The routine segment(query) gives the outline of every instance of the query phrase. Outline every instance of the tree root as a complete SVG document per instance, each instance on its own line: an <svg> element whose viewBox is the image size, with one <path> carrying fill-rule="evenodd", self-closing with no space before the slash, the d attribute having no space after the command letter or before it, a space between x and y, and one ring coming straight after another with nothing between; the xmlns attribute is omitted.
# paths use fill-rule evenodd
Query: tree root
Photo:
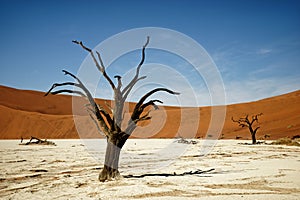
<svg viewBox="0 0 300 200"><path fill-rule="evenodd" d="M112 168L105 165L101 172L100 173L98 178L100 182L102 182L114 180L120 179L122 177L117 169Z"/></svg>

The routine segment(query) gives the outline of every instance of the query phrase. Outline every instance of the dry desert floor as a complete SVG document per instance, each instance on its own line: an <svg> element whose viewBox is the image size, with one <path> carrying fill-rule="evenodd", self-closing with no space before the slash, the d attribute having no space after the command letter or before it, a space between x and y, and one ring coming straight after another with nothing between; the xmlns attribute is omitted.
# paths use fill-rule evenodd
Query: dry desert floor
<svg viewBox="0 0 300 200"><path fill-rule="evenodd" d="M230 140L209 141L199 140L199 144L183 144L170 139L129 139L121 153L120 171L125 177L119 180L102 183L98 182L98 175L103 163L105 148L105 140L53 140L58 146L18 145L20 141L16 140L0 140L0 147L1 163L0 168L0 199L143 199L251 199L281 199L300 199L300 148L291 146L259 145L248 145L238 144L242 141ZM201 169L204 173L189 175L184 173ZM171 176L163 176L167 173Z"/></svg>

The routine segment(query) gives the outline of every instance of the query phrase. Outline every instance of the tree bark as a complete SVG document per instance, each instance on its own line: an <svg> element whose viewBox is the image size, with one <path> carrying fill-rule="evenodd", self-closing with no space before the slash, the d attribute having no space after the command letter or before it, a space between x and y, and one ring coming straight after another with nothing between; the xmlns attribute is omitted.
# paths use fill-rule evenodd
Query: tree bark
<svg viewBox="0 0 300 200"><path fill-rule="evenodd" d="M104 167L103 168L99 175L99 181L103 182L107 180L111 180L120 178L121 177L119 172L118 170L120 153L121 149L122 148L118 147L116 141L109 141L108 139L107 143L105 159Z"/></svg>
<svg viewBox="0 0 300 200"><path fill-rule="evenodd" d="M253 130L252 125L251 123L249 126L250 127L248 127L251 134L252 140L252 144L256 144L256 131Z"/></svg>
<svg viewBox="0 0 300 200"><path fill-rule="evenodd" d="M255 133L251 133L252 139L252 144L256 144L256 137Z"/></svg>

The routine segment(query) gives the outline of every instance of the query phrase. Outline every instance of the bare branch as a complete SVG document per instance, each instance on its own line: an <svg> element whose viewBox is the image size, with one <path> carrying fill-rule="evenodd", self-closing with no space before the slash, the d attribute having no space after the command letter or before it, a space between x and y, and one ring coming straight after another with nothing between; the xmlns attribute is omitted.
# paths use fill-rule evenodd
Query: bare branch
<svg viewBox="0 0 300 200"><path fill-rule="evenodd" d="M47 96L53 89L57 87L66 85L75 86L80 88L79 84L71 82L67 82L63 83L54 83L52 86L44 96Z"/></svg>
<svg viewBox="0 0 300 200"><path fill-rule="evenodd" d="M256 129L253 131L255 135L257 131L260 127L258 126L259 127L255 128Z"/></svg>
<svg viewBox="0 0 300 200"><path fill-rule="evenodd" d="M153 117L147 115L143 116L133 122L135 123L143 121L145 121L149 120Z"/></svg>
<svg viewBox="0 0 300 200"><path fill-rule="evenodd" d="M105 70L105 67L103 61L99 52L97 51L96 50L97 57L98 55L98 59L100 63L100 65L102 70ZM100 71L101 71L101 70L100 69Z"/></svg>
<svg viewBox="0 0 300 200"><path fill-rule="evenodd" d="M140 67L143 65L145 58L145 50L147 46L149 43L150 38L151 37L147 36L147 40L143 47L142 52L142 57L140 62L137 68L137 74L139 74Z"/></svg>
<svg viewBox="0 0 300 200"><path fill-rule="evenodd" d="M109 105L107 101L105 101L105 105L109 108L112 113L113 113L113 107L112 109L111 105Z"/></svg>
<svg viewBox="0 0 300 200"><path fill-rule="evenodd" d="M116 88L115 84L113 82L107 74L105 70L105 68L99 52L96 52L98 56L99 62L100 60L101 65L100 66L96 59L92 51L91 54L96 65L100 72L102 72L103 75L110 85L113 90L117 89Z"/></svg>
<svg viewBox="0 0 300 200"><path fill-rule="evenodd" d="M90 117L96 126L97 129L100 134L104 136L108 136L105 134L104 135L98 124L96 119L94 118L92 114L93 113L95 115L94 111L92 109L88 108L87 107L87 111ZM90 113L91 111L92 113Z"/></svg>
<svg viewBox="0 0 300 200"><path fill-rule="evenodd" d="M136 124L138 123L136 122L147 121L145 120L150 120L152 117L148 115L150 114L151 110L148 111L148 112L139 118L133 121L135 125Z"/></svg>
<svg viewBox="0 0 300 200"><path fill-rule="evenodd" d="M122 82L121 79L122 77L118 75L115 75L114 78L116 78L118 81L117 91L118 89L119 93L122 86Z"/></svg>
<svg viewBox="0 0 300 200"><path fill-rule="evenodd" d="M92 105L88 104L83 105L85 106L87 111L93 113L96 117L96 114L94 110L94 108L93 110L90 106Z"/></svg>
<svg viewBox="0 0 300 200"><path fill-rule="evenodd" d="M145 109L147 107L151 105L153 106L155 110L158 110L159 109L157 105L156 106L155 102L159 102L159 103L163 104L163 102L159 100L152 100L146 103L141 106L141 109Z"/></svg>
<svg viewBox="0 0 300 200"><path fill-rule="evenodd" d="M82 89L86 95L86 96L93 107L96 104L92 96L89 91L84 85L78 77L71 73L65 70L61 70L66 74L64 75L69 75L75 79L77 80L78 84L76 84L76 86Z"/></svg>
<svg viewBox="0 0 300 200"><path fill-rule="evenodd" d="M103 109L99 109L100 113L104 116L110 127L111 129L114 124L114 122L110 115Z"/></svg>
<svg viewBox="0 0 300 200"><path fill-rule="evenodd" d="M244 127L249 127L249 125L245 123L239 123L239 126Z"/></svg>
<svg viewBox="0 0 300 200"><path fill-rule="evenodd" d="M98 70L104 75L105 70L104 66L101 66L96 59L93 52L91 51L90 53L95 64Z"/></svg>
<svg viewBox="0 0 300 200"><path fill-rule="evenodd" d="M114 123L109 114L103 107L97 104L95 105L97 106L99 111L102 115L102 117L104 117L111 129L111 127L112 127ZM89 111L91 111L97 118L97 114L95 110L90 108L90 107L85 106L87 107L85 108ZM88 104L88 106L91 106L91 104Z"/></svg>
<svg viewBox="0 0 300 200"><path fill-rule="evenodd" d="M90 103L90 104L94 111L95 115L99 122L100 122L101 126L106 133L109 130L108 125L112 127L113 121L108 113L103 109L99 109L98 105L97 105L89 91L84 85L78 77L71 73L65 70L61 70L66 74L64 75L69 75L75 79L79 83L65 82L67 83L58 84L54 84L51 88L46 94L50 94L48 93L54 88L58 86L71 85L75 86L83 90L83 92L79 91L67 90L61 90L53 92L51 92L51 94L68 93L73 93L78 94L87 98ZM104 119L105 117L106 121ZM105 123L107 122L108 124Z"/></svg>
<svg viewBox="0 0 300 200"><path fill-rule="evenodd" d="M104 76L111 86L114 91L115 89L115 85L109 76L107 75L103 61L99 52L97 50L96 53L98 57L98 59L100 63L100 66L96 59L92 51L91 54L91 55L96 65L100 72L102 72L103 76Z"/></svg>
<svg viewBox="0 0 300 200"><path fill-rule="evenodd" d="M158 100L149 101L148 103L144 104L144 101L150 96L157 92L162 91L175 95L179 95L180 93L175 92L171 90L164 88L156 88L145 94L139 101L136 105L133 112L131 116L132 121L139 119L141 114L147 106L154 104L154 102L162 102Z"/></svg>
<svg viewBox="0 0 300 200"><path fill-rule="evenodd" d="M149 43L150 38L151 37L147 36L147 40L142 49L142 57L140 62L136 69L136 73L132 80L130 82L124 89L122 92L122 95L126 94L125 96L127 97L130 92L135 84L137 83L135 82L139 82L137 81L142 79L139 79L139 75L140 69L142 66L145 60L145 50L147 46ZM127 98L123 99L126 100L126 99Z"/></svg>
<svg viewBox="0 0 300 200"><path fill-rule="evenodd" d="M109 114L104 108L103 110L103 107L97 104L95 105L98 106L98 109L100 113L101 113L107 122L111 129L111 126L113 126L113 122L114 123ZM87 110L91 112L97 117L97 114L95 110L90 108L91 107L87 107L92 105L90 104L88 104L86 107Z"/></svg>
<svg viewBox="0 0 300 200"><path fill-rule="evenodd" d="M83 84L79 78L78 78L73 74L65 70L62 70L62 73L63 71L65 75L69 75L76 80L77 80L77 81L80 85L84 85Z"/></svg>
<svg viewBox="0 0 300 200"><path fill-rule="evenodd" d="M115 86L111 79L110 78L107 74L105 70L105 68L99 52L96 52L98 56L99 60L101 64L101 66L94 55L93 51L89 48L88 48L84 45L83 44L81 41L79 42L75 40L71 41L76 44L78 44L84 49L90 53L95 64L98 69L103 75L109 83L111 86L113 90L115 90Z"/></svg>
<svg viewBox="0 0 300 200"><path fill-rule="evenodd" d="M93 52L92 51L89 47L88 49L85 45L83 45L82 41L73 40L72 42L79 45L84 49L89 52Z"/></svg>
<svg viewBox="0 0 300 200"><path fill-rule="evenodd" d="M260 116L264 113L260 113L256 115L251 116L253 117L252 118L251 124L253 124L256 120L258 123L258 116Z"/></svg>
<svg viewBox="0 0 300 200"><path fill-rule="evenodd" d="M245 127L249 127L249 123L248 122L250 121L247 120L247 116L243 118L239 118L239 120L234 120L233 117L231 119L232 121L237 123L240 125L238 126Z"/></svg>
<svg viewBox="0 0 300 200"><path fill-rule="evenodd" d="M233 116L231 119L233 122L238 122L238 120L234 120Z"/></svg>
<svg viewBox="0 0 300 200"><path fill-rule="evenodd" d="M80 91L72 90L62 89L64 90L53 91L55 92L49 92L53 95L59 94L63 93L66 93L77 94L83 97L86 97L86 95ZM48 91L47 95L45 95L46 97L49 93Z"/></svg>
<svg viewBox="0 0 300 200"><path fill-rule="evenodd" d="M166 88L157 88L155 89L154 89L144 95L139 101L136 105L135 108L140 108L146 99L155 93L160 92L158 91L163 91L174 95L178 95L181 93L175 92Z"/></svg>
<svg viewBox="0 0 300 200"><path fill-rule="evenodd" d="M152 90L144 95L136 105L131 116L131 120L128 121L128 125L125 131L126 135L126 137L131 134L136 127L136 124L138 121L151 119L151 117L145 116L140 117L144 110L147 106L152 105L156 102L158 102L163 103L159 100L153 100L148 102L144 104L144 102L148 97L157 92L162 91L167 92L171 94L176 95L181 94L165 88L157 88L153 90Z"/></svg>
<svg viewBox="0 0 300 200"><path fill-rule="evenodd" d="M123 99L124 102L127 98L130 92L133 87L137 82L146 78L147 78L147 76L143 76L136 79L136 80L132 82L132 88L131 89L127 89L126 91L126 88L122 91Z"/></svg>

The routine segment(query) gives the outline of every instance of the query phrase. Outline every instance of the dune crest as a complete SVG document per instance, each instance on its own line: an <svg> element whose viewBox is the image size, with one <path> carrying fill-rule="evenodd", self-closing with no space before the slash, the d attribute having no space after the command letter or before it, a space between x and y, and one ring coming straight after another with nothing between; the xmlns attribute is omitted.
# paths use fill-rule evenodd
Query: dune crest
<svg viewBox="0 0 300 200"><path fill-rule="evenodd" d="M67 95L61 95L44 97L44 93L36 91L14 89L4 86L0 86L0 139L11 139L28 138L35 136L40 138L71 139L79 138L74 123L72 111L72 97ZM257 132L257 139L262 139L266 136L270 139L277 139L283 137L291 137L300 133L300 90L290 93L253 102L247 103L228 105L224 127L220 138L229 139L241 138L242 139L251 139L247 129L239 127L231 121L231 117L237 118L248 114L250 115L260 113L264 114L260 120L261 129ZM211 107L189 108L184 108L164 106L162 110L167 114L167 119L163 126L156 130L154 126L149 126L155 134L147 133L148 129L144 128L138 129L139 133L133 135L133 137L168 138L172 138L176 136L181 121L180 117L181 109L193 109L200 110L200 119L196 137L200 138L205 137L210 122L211 114ZM81 118L82 128L88 131L85 135L86 138L96 138L100 136L88 116L81 115L75 117ZM153 114L153 120L157 119L162 115L158 112ZM104 100L103 100L96 100L104 106ZM129 103L129 110L134 105ZM189 120L184 126L189 126ZM188 133L184 137L189 137ZM145 122L144 126L148 126Z"/></svg>

